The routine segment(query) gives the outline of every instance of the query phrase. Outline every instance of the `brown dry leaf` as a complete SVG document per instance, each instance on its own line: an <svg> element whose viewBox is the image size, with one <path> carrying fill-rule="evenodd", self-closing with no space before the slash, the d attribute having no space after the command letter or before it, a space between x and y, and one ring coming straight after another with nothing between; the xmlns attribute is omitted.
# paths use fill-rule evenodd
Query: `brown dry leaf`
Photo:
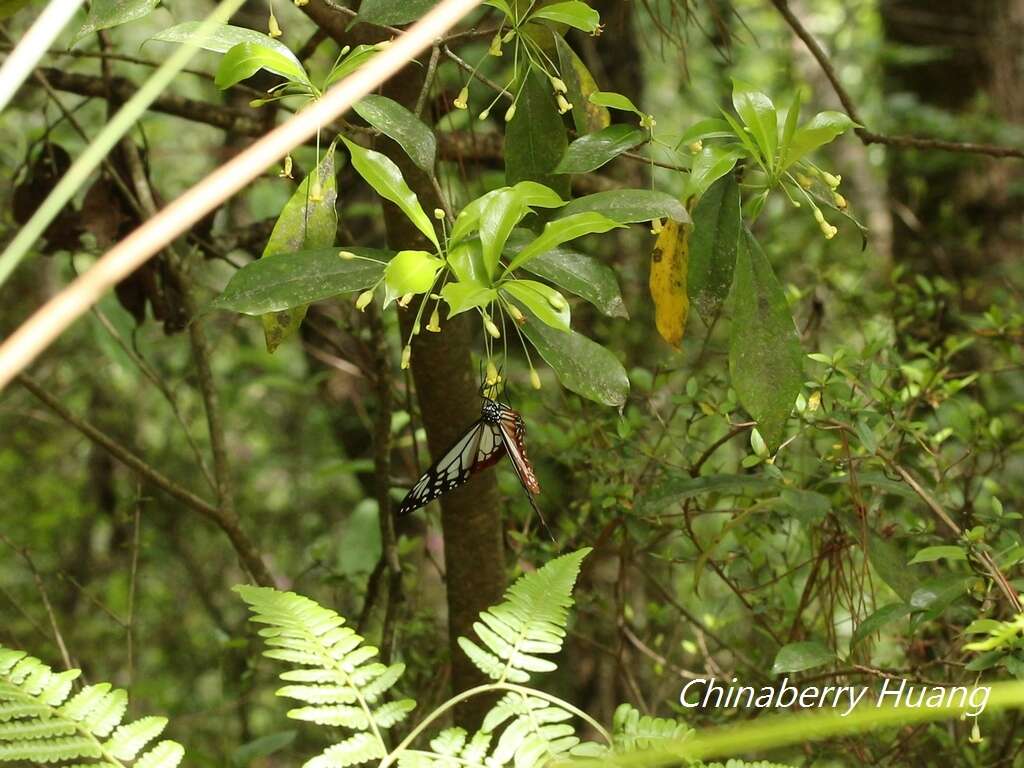
<svg viewBox="0 0 1024 768"><path fill-rule="evenodd" d="M655 306L656 327L663 339L675 347L679 347L684 335L689 309L687 286L689 235L692 229L691 225L668 220L661 229L652 254L649 287Z"/></svg>

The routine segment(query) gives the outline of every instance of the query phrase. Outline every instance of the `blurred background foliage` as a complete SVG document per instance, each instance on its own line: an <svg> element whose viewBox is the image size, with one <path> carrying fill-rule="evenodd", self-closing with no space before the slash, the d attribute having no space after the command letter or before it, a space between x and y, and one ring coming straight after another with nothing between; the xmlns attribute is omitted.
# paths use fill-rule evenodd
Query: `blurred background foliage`
<svg viewBox="0 0 1024 768"><path fill-rule="evenodd" d="M530 450L543 490L540 501L564 551L595 546L576 591L579 606L556 686L560 694L607 723L620 699L651 713L678 713L693 727L758 716L756 712L680 709L680 684L699 675L767 685L780 647L811 642L828 660L796 676L870 683L888 675L956 684L1024 675L1024 657L965 652L971 622L1013 613L975 563L987 552L1021 591L1024 397L1021 160L860 143L851 133L822 153L868 231L866 242L848 222L827 242L811 216L774 195L755 228L786 291L807 354L803 392L780 453L771 458L751 444L749 423L728 383L726 324L707 329L694 312L679 352L657 339L646 281L653 236L643 227L586 242L583 250L615 268L630 317L610 319L574 304L576 329L612 348L631 374L632 394L621 412L578 399L549 379L537 394L513 371L512 398L528 424ZM312 733L286 731L267 668L257 665L243 607L228 588L247 579L221 532L131 473L17 386L0 399L0 641L58 663L54 626L87 678L130 687L138 712L164 712L195 765L284 765ZM372 487L373 344L366 320L344 299L317 307L298 338L268 355L258 322L219 313L207 324L239 513L279 582L353 618L371 639L382 624L380 538ZM818 0L788 4L829 52L836 71L873 131L1020 146L1024 132L1020 1ZM603 1L604 36L571 40L604 89L625 92L668 133L679 133L728 102L731 76L750 82L783 103L803 88L806 110L841 109L825 77L771 3L754 0ZM67 407L197 494L212 496L204 411L186 338L175 320L172 282L152 273L121 296L108 296L36 363L33 374ZM936 765L1012 765L1022 760L1019 715L983 717L980 745L969 740L970 722L953 722L831 741L779 756L800 764ZM405 586L397 643L423 707L448 695L443 552L433 512L398 527ZM68 232L49 232L47 252L26 263L3 292L0 327L5 335L122 231L116 206L95 202ZM0 162L10 183L1 226L9 238L47 140L75 157L85 144L42 87L31 82L0 119ZM237 266L257 256L294 183L269 175L233 200L200 234L211 246L192 274L206 300L220 290ZM161 196L169 200L248 139L198 122L150 112L137 134ZM510 575L543 564L553 553L507 465L498 467ZM424 438L397 364L400 344L394 312L383 317L394 368L395 499L425 461ZM201 17L209 3L179 0L108 34L112 51L157 60L163 48L143 41L171 23ZM374 244L383 230L375 201L348 169L342 169L338 210L353 242ZM613 183L681 192L681 175L623 158L601 171ZM445 183L469 197L501 183L501 165L486 158L447 164ZM44 63L66 74L98 74L95 37L65 53L70 31ZM218 93L209 78L182 73L170 94L243 110L248 99ZM109 114L104 100L60 93L80 127L92 135ZM286 43L298 50L315 30L290 3L276 3ZM434 113L444 112L463 81L443 64ZM440 128L483 135L493 128L457 111ZM264 28L265 5L252 2L234 23ZM16 39L33 15L27 10L3 22L7 40ZM115 75L138 79L147 68L112 60ZM317 47L310 68L330 66L329 44ZM191 68L212 73L217 58L201 53ZM469 62L484 54L487 40L460 49ZM951 535L933 508L939 507L964 533ZM312 167L312 149L295 154L297 168Z"/></svg>

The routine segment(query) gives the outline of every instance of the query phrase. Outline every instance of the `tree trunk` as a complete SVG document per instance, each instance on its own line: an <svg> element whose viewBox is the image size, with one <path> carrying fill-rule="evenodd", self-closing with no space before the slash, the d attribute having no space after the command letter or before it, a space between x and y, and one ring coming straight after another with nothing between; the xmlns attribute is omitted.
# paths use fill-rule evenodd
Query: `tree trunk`
<svg viewBox="0 0 1024 768"><path fill-rule="evenodd" d="M480 612L500 600L506 584L500 503L494 471L490 470L478 475L460 489L441 497L453 690L459 692L487 681L457 645L457 637L472 634L472 625ZM471 329L466 315L446 321L440 334L421 332L412 343L412 371L431 455L435 457L450 446L479 415L478 376L471 359ZM381 138L377 148L397 164L428 214L440 204L428 178L410 162L401 149L392 141ZM389 247L397 250L426 248L424 237L393 205L384 203ZM384 94L413 110L423 82L424 65L413 63L383 87ZM313 0L302 9L340 45L356 43L345 29L350 19L330 9L322 0ZM490 703L473 698L457 711L457 720L467 727L477 727ZM403 341L408 338L416 311L415 304L400 314ZM360 24L351 31L357 35L368 27Z"/></svg>

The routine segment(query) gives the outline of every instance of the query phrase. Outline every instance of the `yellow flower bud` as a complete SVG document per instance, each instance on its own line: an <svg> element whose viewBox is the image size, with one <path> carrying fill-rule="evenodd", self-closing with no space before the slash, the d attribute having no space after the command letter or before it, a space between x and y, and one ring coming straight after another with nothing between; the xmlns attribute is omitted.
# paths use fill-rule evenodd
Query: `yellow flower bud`
<svg viewBox="0 0 1024 768"><path fill-rule="evenodd" d="M805 189L810 189L813 185L813 180L807 176L801 173L797 173L796 176L797 182Z"/></svg>
<svg viewBox="0 0 1024 768"><path fill-rule="evenodd" d="M317 203L323 201L323 195L322 184L318 176L312 180L309 196L310 201Z"/></svg>
<svg viewBox="0 0 1024 768"><path fill-rule="evenodd" d="M349 45L345 45L341 50L338 55L343 57L343 56L347 55L350 51L351 50L351 46Z"/></svg>
<svg viewBox="0 0 1024 768"><path fill-rule="evenodd" d="M574 106L569 102L567 101L563 95L559 93L557 96L556 100L560 114L564 114L571 110Z"/></svg>
<svg viewBox="0 0 1024 768"><path fill-rule="evenodd" d="M412 350L410 345L406 345L403 349L401 361L401 369L405 370L410 367Z"/></svg>
<svg viewBox="0 0 1024 768"><path fill-rule="evenodd" d="M490 108L488 107L482 111L479 115L479 120L483 121L488 119L490 112Z"/></svg>
<svg viewBox="0 0 1024 768"><path fill-rule="evenodd" d="M343 260L351 260L356 258L356 255L349 251L343 250L338 252L338 256Z"/></svg>
<svg viewBox="0 0 1024 768"><path fill-rule="evenodd" d="M548 298L548 302L555 310L563 310L567 305L562 295L556 292L549 295Z"/></svg>
<svg viewBox="0 0 1024 768"><path fill-rule="evenodd" d="M414 293L410 292L403 295L398 301L399 306L403 308L407 307L410 302L414 296Z"/></svg>
<svg viewBox="0 0 1024 768"><path fill-rule="evenodd" d="M440 323L440 314L436 305L430 317L428 325L426 326L426 330L430 332L441 332Z"/></svg>
<svg viewBox="0 0 1024 768"><path fill-rule="evenodd" d="M835 206L841 210L845 210L848 205L847 201L843 195L837 192L833 192L833 199Z"/></svg>
<svg viewBox="0 0 1024 768"><path fill-rule="evenodd" d="M502 45L502 35L499 33L492 38L488 52L489 56L499 57L503 56Z"/></svg>
<svg viewBox="0 0 1024 768"><path fill-rule="evenodd" d="M533 388L537 390L541 389L541 381L540 377L538 373L535 368L530 367L530 381Z"/></svg>
<svg viewBox="0 0 1024 768"><path fill-rule="evenodd" d="M268 21L268 32L270 37L277 38L282 35L282 31L272 10L271 9Z"/></svg>
<svg viewBox="0 0 1024 768"><path fill-rule="evenodd" d="M518 325L523 325L527 321L525 316L514 304L509 304L507 308L508 313Z"/></svg>
<svg viewBox="0 0 1024 768"><path fill-rule="evenodd" d="M499 328L497 326L489 317L485 316L483 320L485 329L489 335L498 340L501 336Z"/></svg>
<svg viewBox="0 0 1024 768"><path fill-rule="evenodd" d="M652 220L650 233L656 235L660 234L663 228L663 224L660 218Z"/></svg>
<svg viewBox="0 0 1024 768"><path fill-rule="evenodd" d="M281 170L278 177L285 178L293 178L292 174L293 166L293 159L290 154L285 157L282 170Z"/></svg>
<svg viewBox="0 0 1024 768"><path fill-rule="evenodd" d="M567 93L567 87L564 81L560 78L555 76L551 76L550 81L553 88L556 93Z"/></svg>
<svg viewBox="0 0 1024 768"><path fill-rule="evenodd" d="M456 109L463 110L467 109L468 103L469 89L468 91L468 86L462 88L453 103Z"/></svg>
<svg viewBox="0 0 1024 768"><path fill-rule="evenodd" d="M356 308L360 311L364 311L367 306L373 301L374 291L371 289L363 292L359 295L356 301Z"/></svg>
<svg viewBox="0 0 1024 768"><path fill-rule="evenodd" d="M977 718L975 717L972 727L971 732L969 739L969 742L973 744L978 744L982 742L983 738L981 735L980 728L977 722Z"/></svg>
<svg viewBox="0 0 1024 768"><path fill-rule="evenodd" d="M829 187L834 190L841 184L842 177L838 175L834 175L826 171L822 171L822 178Z"/></svg>
<svg viewBox="0 0 1024 768"><path fill-rule="evenodd" d="M294 2L295 6L300 7L305 6L308 2L308 0L294 0Z"/></svg>
<svg viewBox="0 0 1024 768"><path fill-rule="evenodd" d="M513 103L507 110L504 116L505 121L510 122L513 118L516 112L516 104Z"/></svg>
<svg viewBox="0 0 1024 768"><path fill-rule="evenodd" d="M485 383L489 386L493 386L500 381L500 375L492 360L489 359L487 363Z"/></svg>
<svg viewBox="0 0 1024 768"><path fill-rule="evenodd" d="M826 222L823 214L820 209L816 208L815 207L813 216L819 225L824 225Z"/></svg>
<svg viewBox="0 0 1024 768"><path fill-rule="evenodd" d="M506 43L510 42L514 38L515 34L515 29L511 29L510 31L506 33L502 39L503 42Z"/></svg>
<svg viewBox="0 0 1024 768"><path fill-rule="evenodd" d="M444 210L440 208L435 208L433 212L434 218L439 221L444 219L446 214Z"/></svg>
<svg viewBox="0 0 1024 768"><path fill-rule="evenodd" d="M703 148L703 144L702 140L698 140L690 144L689 147L691 153L696 154L700 152Z"/></svg>

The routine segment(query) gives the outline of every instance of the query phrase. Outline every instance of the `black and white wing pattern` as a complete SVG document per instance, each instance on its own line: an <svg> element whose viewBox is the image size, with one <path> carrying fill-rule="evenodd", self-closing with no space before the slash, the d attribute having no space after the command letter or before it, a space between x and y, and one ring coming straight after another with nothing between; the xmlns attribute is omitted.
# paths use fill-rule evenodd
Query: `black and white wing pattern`
<svg viewBox="0 0 1024 768"><path fill-rule="evenodd" d="M499 427L481 418L423 474L403 500L397 512L398 516L406 515L466 482L472 475L496 463L502 456L506 448Z"/></svg>

